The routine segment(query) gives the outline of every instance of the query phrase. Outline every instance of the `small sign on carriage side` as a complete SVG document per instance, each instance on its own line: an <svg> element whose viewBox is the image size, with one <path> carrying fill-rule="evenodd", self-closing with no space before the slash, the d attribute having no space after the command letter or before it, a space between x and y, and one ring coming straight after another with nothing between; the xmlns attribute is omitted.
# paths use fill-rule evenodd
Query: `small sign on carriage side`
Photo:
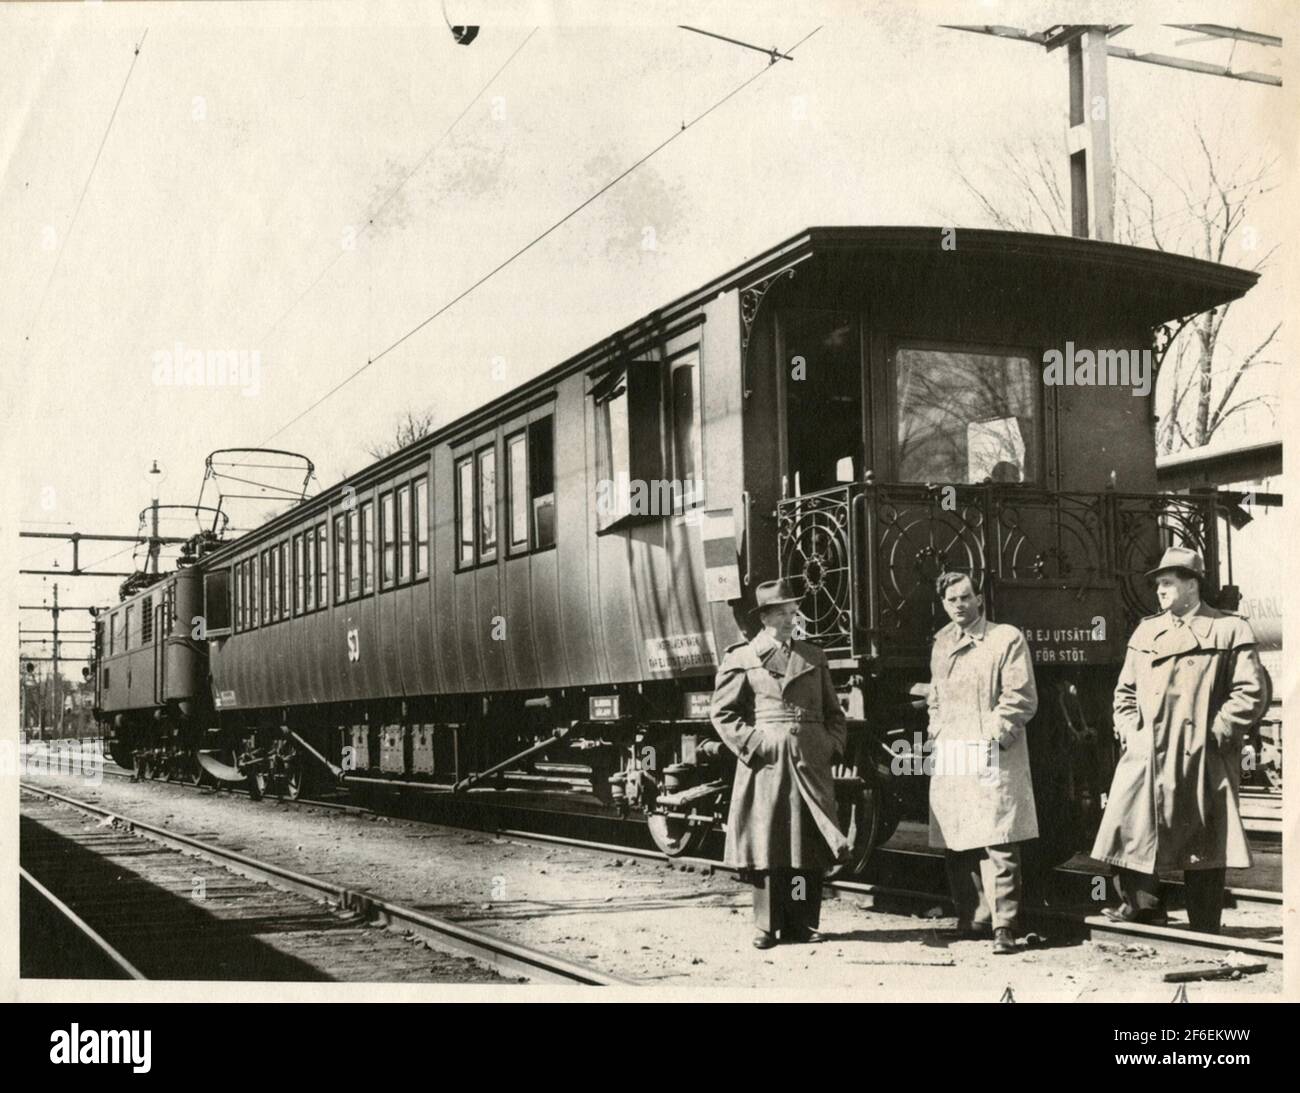
<svg viewBox="0 0 1300 1093"><path fill-rule="evenodd" d="M707 602L726 602L738 599L742 596L740 574L736 550L734 517L732 508L706 510L703 517L702 528L705 568L705 589Z"/></svg>
<svg viewBox="0 0 1300 1093"><path fill-rule="evenodd" d="M645 639L645 655L647 667L653 672L670 672L716 666L717 660L712 632L696 632Z"/></svg>

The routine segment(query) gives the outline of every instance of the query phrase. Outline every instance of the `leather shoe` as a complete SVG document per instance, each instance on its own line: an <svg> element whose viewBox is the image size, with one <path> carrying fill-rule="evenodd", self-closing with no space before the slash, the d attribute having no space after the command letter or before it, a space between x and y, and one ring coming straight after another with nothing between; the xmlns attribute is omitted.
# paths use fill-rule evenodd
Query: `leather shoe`
<svg viewBox="0 0 1300 1093"><path fill-rule="evenodd" d="M753 946L757 949L763 950L772 948L777 944L777 940L773 933L763 931L755 931L752 941Z"/></svg>
<svg viewBox="0 0 1300 1093"><path fill-rule="evenodd" d="M808 928L799 928L785 931L782 938L788 942L814 944L823 942L824 938L819 931Z"/></svg>
<svg viewBox="0 0 1300 1093"><path fill-rule="evenodd" d="M1010 929L1004 927L993 930L993 952L997 955L1014 954L1017 950Z"/></svg>
<svg viewBox="0 0 1300 1093"><path fill-rule="evenodd" d="M1143 924L1163 926L1168 924L1167 912L1159 908L1143 909L1134 908L1126 904L1122 904L1119 908L1102 908L1102 914L1113 922Z"/></svg>

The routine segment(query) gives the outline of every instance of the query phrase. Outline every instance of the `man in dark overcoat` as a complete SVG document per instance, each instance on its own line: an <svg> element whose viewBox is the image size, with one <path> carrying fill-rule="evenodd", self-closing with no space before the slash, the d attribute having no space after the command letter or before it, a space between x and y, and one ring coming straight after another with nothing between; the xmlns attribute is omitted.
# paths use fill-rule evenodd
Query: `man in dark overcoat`
<svg viewBox="0 0 1300 1093"><path fill-rule="evenodd" d="M1167 919L1157 874L1162 871L1182 869L1189 921L1194 930L1219 931L1226 868L1248 868L1251 858L1238 804L1241 737L1265 713L1268 692L1251 627L1244 618L1206 606L1200 599L1205 570L1201 555L1187 548L1170 548L1148 576L1155 579L1162 612L1142 619L1130 638L1113 702L1114 728L1124 750L1116 768L1102 821L1091 856L1115 866L1121 906L1104 912L1116 920L1163 924Z"/></svg>
<svg viewBox="0 0 1300 1093"><path fill-rule="evenodd" d="M845 751L846 725L824 653L814 645L792 638L800 601L786 581L770 581L756 589L756 610L763 627L752 640L728 647L719 669L710 713L721 740L738 758L727 823L726 860L754 882L754 946L764 950L781 941L817 941L823 872L836 861L847 860L851 847L838 825L832 765Z"/></svg>

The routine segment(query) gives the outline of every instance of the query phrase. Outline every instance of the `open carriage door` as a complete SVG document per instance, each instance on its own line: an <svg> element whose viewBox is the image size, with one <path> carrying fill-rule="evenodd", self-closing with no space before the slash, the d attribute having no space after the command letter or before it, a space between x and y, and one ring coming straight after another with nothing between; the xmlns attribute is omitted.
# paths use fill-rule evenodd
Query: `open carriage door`
<svg viewBox="0 0 1300 1093"><path fill-rule="evenodd" d="M786 307L777 313L777 369L783 443L782 498L811 494L862 479L864 444L864 377L859 316L851 312Z"/></svg>
<svg viewBox="0 0 1300 1093"><path fill-rule="evenodd" d="M781 443L781 499L778 505L778 546L781 575L791 579L802 596L800 626L804 635L833 655L856 653L854 608L864 575L855 571L860 518L854 515L852 483L863 481L867 442L861 321L855 312L787 307L776 312L776 364Z"/></svg>

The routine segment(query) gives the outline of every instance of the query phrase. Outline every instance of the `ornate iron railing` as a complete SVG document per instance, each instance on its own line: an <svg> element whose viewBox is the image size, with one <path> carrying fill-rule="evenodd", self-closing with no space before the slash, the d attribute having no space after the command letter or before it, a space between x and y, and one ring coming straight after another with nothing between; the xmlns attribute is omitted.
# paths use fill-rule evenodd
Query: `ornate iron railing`
<svg viewBox="0 0 1300 1093"><path fill-rule="evenodd" d="M991 614L996 618L999 593L1069 589L1113 605L1114 624L1129 626L1158 607L1144 575L1170 545L1190 546L1202 553L1209 573L1208 595L1217 589L1217 546L1214 496L1063 492L1016 485L946 486L852 484L782 501L777 507L780 574L802 590L806 635L829 651L860 656L908 659L923 655L934 632L946 621L934 590L935 578L943 571L968 572L983 588Z"/></svg>

